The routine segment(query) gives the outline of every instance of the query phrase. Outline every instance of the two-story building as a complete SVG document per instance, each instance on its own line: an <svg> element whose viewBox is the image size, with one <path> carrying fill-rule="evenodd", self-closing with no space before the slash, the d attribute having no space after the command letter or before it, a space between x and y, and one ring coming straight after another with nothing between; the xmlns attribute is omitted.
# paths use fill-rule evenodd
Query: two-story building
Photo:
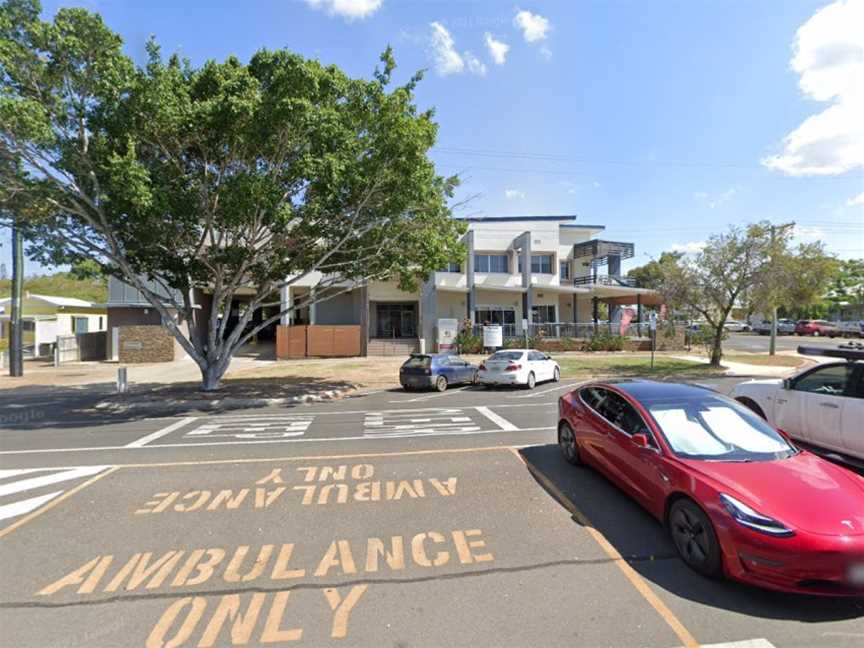
<svg viewBox="0 0 864 648"><path fill-rule="evenodd" d="M620 305L650 306L659 305L659 297L654 291L637 287L621 273L622 261L634 256L634 243L602 240L595 237L603 232L604 226L579 224L575 216L480 217L465 219L469 227L464 239L468 255L433 274L415 294L402 291L393 283L376 283L286 315L281 324L360 324L368 355L416 350L423 339L425 350L433 350L437 338L438 320L444 318L503 325L505 337L523 335L522 321L527 320L530 333L542 326L545 333L575 336L586 333L597 324L599 304L606 303L613 320ZM282 292L283 309L304 301L321 277L310 275Z"/></svg>
<svg viewBox="0 0 864 648"><path fill-rule="evenodd" d="M464 239L467 256L434 273L414 293L401 290L395 281L378 282L330 297L309 306L304 305L323 278L319 273L311 273L281 290L280 308L270 307L270 313L284 311L280 325L359 325L362 355L399 354L420 349L435 350L440 319L472 320L475 324L503 324L505 336L523 336L523 320L527 320L530 335L541 328L546 335L578 337L589 334L598 323L600 303L606 303L612 320L620 305L651 306L659 304L659 297L654 291L637 287L621 273L622 261L634 256L634 243L598 239L605 227L578 223L575 215L556 216L482 217L464 219L469 227ZM132 324L159 323L160 317L133 288L111 280L109 306L109 327ZM197 291L201 309L208 306L207 290ZM229 317L248 295L239 295ZM256 321L261 321L268 314L256 314ZM274 337L269 328L264 338Z"/></svg>

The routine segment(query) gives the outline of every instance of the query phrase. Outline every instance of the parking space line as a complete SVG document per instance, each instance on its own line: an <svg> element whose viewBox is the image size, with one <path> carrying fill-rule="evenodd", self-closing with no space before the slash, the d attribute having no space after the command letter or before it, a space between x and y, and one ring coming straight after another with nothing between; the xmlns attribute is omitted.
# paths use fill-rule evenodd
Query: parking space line
<svg viewBox="0 0 864 648"><path fill-rule="evenodd" d="M727 642L712 644L702 645L701 648L776 648L769 640L762 638L758 638L756 639L745 640L739 641Z"/></svg>
<svg viewBox="0 0 864 648"><path fill-rule="evenodd" d="M490 410L488 407L482 406L478 406L474 408L481 414L497 425L503 430L512 431L518 430L518 427L510 422L506 419Z"/></svg>
<svg viewBox="0 0 864 648"><path fill-rule="evenodd" d="M562 492L551 480L514 448L510 448L511 452L526 466L531 473L552 496L556 500L567 509L582 527L586 530L639 593L656 611L680 640L685 648L699 648L699 644L696 639L668 607L654 592L646 582L621 555L618 551L608 540L591 522L569 497Z"/></svg>
<svg viewBox="0 0 864 648"><path fill-rule="evenodd" d="M557 384L556 386L522 395L512 396L506 397L509 399L519 399L532 398L563 389L574 388L580 384L580 381L575 383Z"/></svg>
<svg viewBox="0 0 864 648"><path fill-rule="evenodd" d="M446 391L413 398L401 400L390 400L389 403L404 403L425 401L445 396L463 392L464 391L469 391L467 387L456 389L449 389Z"/></svg>
<svg viewBox="0 0 864 648"><path fill-rule="evenodd" d="M196 420L198 417L185 417L159 430L134 441L126 445L125 447L132 448L142 447L151 442L165 436L178 429Z"/></svg>
<svg viewBox="0 0 864 648"><path fill-rule="evenodd" d="M118 470L119 466L113 466L85 481L48 502L41 507L19 519L10 525L0 530L0 538L2 538L46 512L75 494L83 490L97 481Z"/></svg>

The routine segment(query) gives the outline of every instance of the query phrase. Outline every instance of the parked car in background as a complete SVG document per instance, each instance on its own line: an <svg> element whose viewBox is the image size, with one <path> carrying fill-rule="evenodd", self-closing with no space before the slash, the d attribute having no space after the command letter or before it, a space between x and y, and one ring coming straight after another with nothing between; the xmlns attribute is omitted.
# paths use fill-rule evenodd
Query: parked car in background
<svg viewBox="0 0 864 648"><path fill-rule="evenodd" d="M864 337L864 321L848 321L839 323L842 336L851 338L858 337Z"/></svg>
<svg viewBox="0 0 864 648"><path fill-rule="evenodd" d="M833 338L841 335L841 330L838 325L824 320L799 320L796 325L795 330L795 335L800 335L825 336Z"/></svg>
<svg viewBox="0 0 864 648"><path fill-rule="evenodd" d="M791 335L795 333L796 321L784 318L779 318L777 321L777 335ZM752 330L760 335L770 335L771 329L771 320L763 320L754 326Z"/></svg>
<svg viewBox="0 0 864 648"><path fill-rule="evenodd" d="M851 344L832 349L799 347L799 353L839 358L843 361L825 363L805 370L787 379L753 380L737 384L730 395L796 440L864 460L864 370L864 345L854 349Z"/></svg>
<svg viewBox="0 0 864 648"><path fill-rule="evenodd" d="M480 364L478 375L479 383L485 385L520 385L532 390L538 382L551 380L557 383L560 379L560 368L557 362L545 353L531 349L507 349L498 351Z"/></svg>
<svg viewBox="0 0 864 648"><path fill-rule="evenodd" d="M799 450L771 425L728 397L699 386L638 380L591 382L559 398L558 444L567 462L587 464L601 472L664 525L681 560L696 572L711 577L724 576L770 589L835 596L864 594L864 481L860 476L808 452Z"/></svg>
<svg viewBox="0 0 864 648"><path fill-rule="evenodd" d="M416 389L433 388L441 392L445 391L450 385L475 383L477 379L477 367L456 355L448 354L411 354L410 358L400 367L400 383L407 392Z"/></svg>
<svg viewBox="0 0 864 648"><path fill-rule="evenodd" d="M730 332L748 332L751 330L751 326L746 322L741 321L733 319L727 319L724 325L725 329Z"/></svg>

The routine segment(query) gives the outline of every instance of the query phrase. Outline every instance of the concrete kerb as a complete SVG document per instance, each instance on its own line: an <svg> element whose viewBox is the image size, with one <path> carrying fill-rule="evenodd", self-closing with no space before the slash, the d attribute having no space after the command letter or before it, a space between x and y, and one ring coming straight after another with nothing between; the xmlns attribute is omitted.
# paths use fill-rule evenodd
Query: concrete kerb
<svg viewBox="0 0 864 648"><path fill-rule="evenodd" d="M245 398L229 397L211 400L200 399L194 400L150 400L138 402L108 401L103 401L94 405L94 409L108 413L124 413L134 411L144 411L157 410L162 411L173 408L193 409L206 411L211 410L251 407L267 407L336 400L357 389L356 384L342 389L323 390L315 393L300 394L286 397L270 398Z"/></svg>

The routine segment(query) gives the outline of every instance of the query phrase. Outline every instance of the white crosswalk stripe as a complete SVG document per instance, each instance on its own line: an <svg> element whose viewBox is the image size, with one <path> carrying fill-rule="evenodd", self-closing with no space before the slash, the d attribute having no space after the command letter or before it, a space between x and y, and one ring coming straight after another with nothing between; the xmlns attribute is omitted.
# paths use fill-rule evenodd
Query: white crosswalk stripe
<svg viewBox="0 0 864 648"><path fill-rule="evenodd" d="M370 412L365 415L363 432L365 437L379 438L452 434L480 431L481 427L476 423L460 409L449 408L431 412L411 412L407 413L389 412Z"/></svg>
<svg viewBox="0 0 864 648"><path fill-rule="evenodd" d="M0 521L25 514L39 507L64 493L64 489L54 490L56 484L91 477L107 469L106 465L77 467L10 469L0 470ZM50 492L37 492L46 490Z"/></svg>
<svg viewBox="0 0 864 648"><path fill-rule="evenodd" d="M293 415L279 415L221 416L208 419L200 419L197 425L184 434L184 438L193 439L204 439L216 437L226 437L243 440L255 440L289 438L303 436L314 420L314 415Z"/></svg>

